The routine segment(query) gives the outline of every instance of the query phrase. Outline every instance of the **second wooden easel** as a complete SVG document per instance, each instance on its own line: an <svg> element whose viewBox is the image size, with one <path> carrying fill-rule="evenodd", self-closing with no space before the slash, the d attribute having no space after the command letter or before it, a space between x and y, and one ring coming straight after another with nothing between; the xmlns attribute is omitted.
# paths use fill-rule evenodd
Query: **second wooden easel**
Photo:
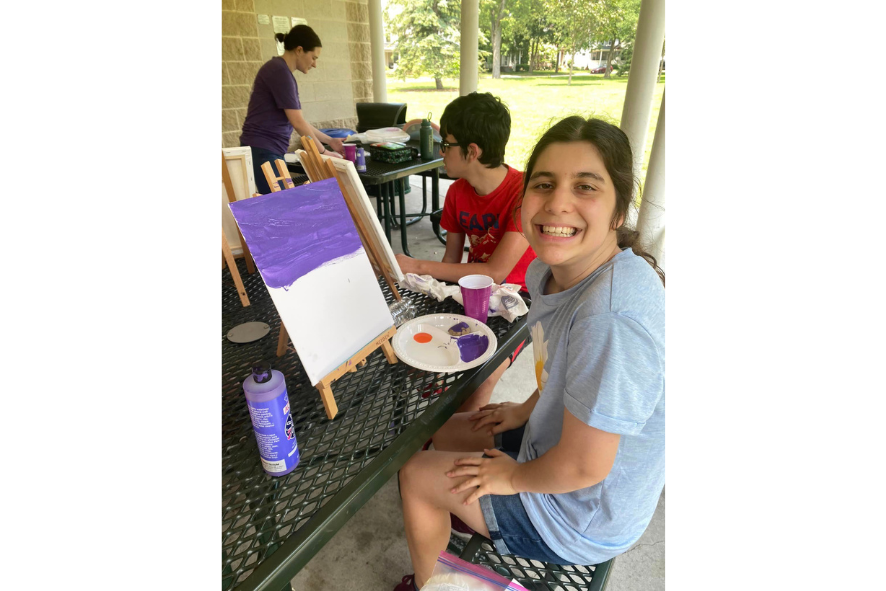
<svg viewBox="0 0 886 591"><path fill-rule="evenodd" d="M240 298L241 304L245 307L250 305L250 302L235 262L233 254L229 245L223 229L223 260L229 268ZM223 183L229 202L236 202L236 197L233 185L228 168L224 152L222 152L222 173ZM246 265L248 273L253 274L256 270L251 254L241 233L238 227L238 235Z"/></svg>
<svg viewBox="0 0 886 591"><path fill-rule="evenodd" d="M383 263L383 257L376 251L372 241L368 239L368 231L356 209L355 198L341 181L333 164L322 159L313 141L307 137L303 137L302 142L306 155L303 159L303 163L311 179L320 180L335 178L354 222L368 258L374 269L383 276L395 298L399 301L401 296L393 279L393 273ZM355 372L357 368L365 366L367 356L380 347L389 364L398 363L390 340L396 333L396 328L392 325L363 348L334 370L322 378L316 386L320 394L328 418L333 419L338 411L332 390L332 383L347 372ZM288 188L293 188L294 184L284 161L276 160L276 166L280 176L275 174L269 161L261 166L272 192L284 190L277 184L281 182ZM289 340L287 331L281 319L280 333L278 338L277 357L285 354Z"/></svg>

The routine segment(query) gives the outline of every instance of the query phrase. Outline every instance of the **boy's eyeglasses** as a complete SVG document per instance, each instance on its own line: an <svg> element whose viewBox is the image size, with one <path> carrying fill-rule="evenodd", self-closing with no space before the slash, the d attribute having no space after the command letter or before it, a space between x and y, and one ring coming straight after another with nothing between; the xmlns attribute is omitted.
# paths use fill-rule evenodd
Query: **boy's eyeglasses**
<svg viewBox="0 0 886 591"><path fill-rule="evenodd" d="M445 142L445 141L440 143L440 149L441 153L445 153L447 149L453 146L459 146L459 144L455 143Z"/></svg>

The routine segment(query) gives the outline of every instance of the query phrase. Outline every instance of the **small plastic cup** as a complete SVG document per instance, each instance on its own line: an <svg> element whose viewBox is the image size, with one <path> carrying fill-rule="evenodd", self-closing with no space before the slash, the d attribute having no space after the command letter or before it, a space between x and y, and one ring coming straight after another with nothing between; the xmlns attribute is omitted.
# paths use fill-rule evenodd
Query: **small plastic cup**
<svg viewBox="0 0 886 591"><path fill-rule="evenodd" d="M481 322L485 324L487 322L491 293L494 282L491 277L483 275L469 275L460 279L458 283L460 287L465 311L465 315Z"/></svg>
<svg viewBox="0 0 886 591"><path fill-rule="evenodd" d="M343 144L344 152L344 157L348 160L353 161L351 162L356 162L356 154L357 146L352 144Z"/></svg>

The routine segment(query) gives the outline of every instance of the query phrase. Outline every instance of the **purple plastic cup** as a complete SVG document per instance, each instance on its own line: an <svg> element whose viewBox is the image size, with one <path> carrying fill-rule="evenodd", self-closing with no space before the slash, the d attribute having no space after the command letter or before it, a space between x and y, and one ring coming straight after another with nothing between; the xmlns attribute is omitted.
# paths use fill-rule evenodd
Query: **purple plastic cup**
<svg viewBox="0 0 886 591"><path fill-rule="evenodd" d="M356 162L356 154L357 146L352 144L343 144L344 152L344 157L348 160L353 161L351 162Z"/></svg>
<svg viewBox="0 0 886 591"><path fill-rule="evenodd" d="M458 283L460 287L466 315L485 324L487 320L491 293L494 281L491 277L483 275L469 275L460 279Z"/></svg>

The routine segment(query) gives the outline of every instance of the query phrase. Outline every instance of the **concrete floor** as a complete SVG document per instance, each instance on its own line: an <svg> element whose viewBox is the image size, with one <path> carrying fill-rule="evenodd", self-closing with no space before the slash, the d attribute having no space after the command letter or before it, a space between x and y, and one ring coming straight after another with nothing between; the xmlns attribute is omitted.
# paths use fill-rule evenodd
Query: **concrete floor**
<svg viewBox="0 0 886 591"><path fill-rule="evenodd" d="M324 589L340 591L373 590L384 591L392 589L405 575L413 572L404 534L401 508L395 476L378 491L291 582L293 591L314 591ZM607 587L607 591L663 591L665 587L665 495L663 491L652 520L645 533L632 549L617 558ZM530 344L498 383L492 397L492 402L509 401L522 402L536 389ZM407 229L410 253L417 258L441 260L445 249L433 233L429 220L425 218ZM406 195L407 211L421 211L421 177L412 177L413 191ZM395 230L392 235L393 251L400 254L400 233ZM441 203L450 182L441 181Z"/></svg>

